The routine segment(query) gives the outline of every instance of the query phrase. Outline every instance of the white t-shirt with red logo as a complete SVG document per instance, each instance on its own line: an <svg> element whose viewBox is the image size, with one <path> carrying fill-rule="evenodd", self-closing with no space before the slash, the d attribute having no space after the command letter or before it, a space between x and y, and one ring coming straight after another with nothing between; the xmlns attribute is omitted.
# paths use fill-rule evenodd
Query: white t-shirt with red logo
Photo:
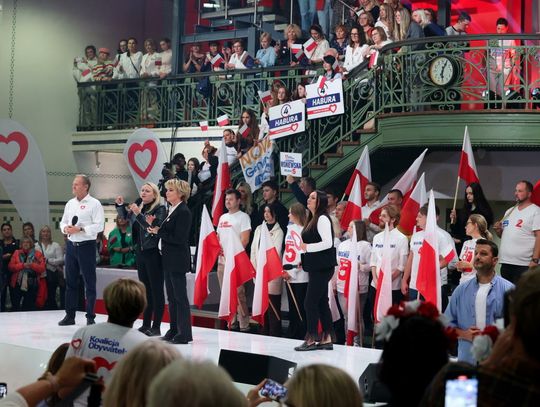
<svg viewBox="0 0 540 407"><path fill-rule="evenodd" d="M242 232L246 231L251 230L251 221L249 215L242 211L238 211L234 213L226 213L222 215L219 220L217 229L217 233L221 242L226 242L231 233L233 233L240 238ZM223 256L219 256L218 261L223 264L225 261ZM221 244L223 248L223 243L221 243Z"/></svg>
<svg viewBox="0 0 540 407"><path fill-rule="evenodd" d="M472 239L464 241L460 255L459 259L462 261L468 262L473 265L474 260L474 256L476 244L477 239ZM476 276L476 271L473 267L467 270L462 270L460 279L459 284L463 283L470 280Z"/></svg>
<svg viewBox="0 0 540 407"><path fill-rule="evenodd" d="M401 273L396 279L392 280L392 290L399 290L401 287L401 281L409 250L407 237L396 228L394 228L389 233L389 237L391 252L392 253L391 264L392 272L398 269ZM372 267L380 267L381 263L384 246L384 231L374 236L370 265ZM372 280L371 285L376 289L375 280Z"/></svg>
<svg viewBox="0 0 540 407"><path fill-rule="evenodd" d="M359 294L367 293L369 281L371 250L371 244L366 241L357 241L358 278ZM346 281L349 277L352 265L350 255L350 250L352 242L350 238L345 241L340 243L337 252L338 272L337 270L336 288L339 293L344 293Z"/></svg>
<svg viewBox="0 0 540 407"><path fill-rule="evenodd" d="M137 330L116 324L106 322L98 324L84 327L76 331L71 341L67 352L66 357L77 356L90 359L95 361L97 368L97 375L103 378L106 386L112 377L112 370L116 365L118 360L126 353L144 341L148 340L148 337ZM89 390L87 390L74 402L74 406L86 406Z"/></svg>
<svg viewBox="0 0 540 407"><path fill-rule="evenodd" d="M521 210L518 208L508 210L505 214L502 224L503 230L500 247L499 260L500 264L508 264L522 266L528 266L532 258L535 242L535 238L534 231L540 230L540 207L534 204L532 204Z"/></svg>
<svg viewBox="0 0 540 407"><path fill-rule="evenodd" d="M298 265L301 261L301 253L304 252L300 249L302 241L301 235L303 230L302 226L290 223L287 228L287 232L285 238L285 248L283 253L282 264L285 265ZM290 283L307 283L309 280L309 274L300 268L294 268L289 270L285 270L291 277Z"/></svg>

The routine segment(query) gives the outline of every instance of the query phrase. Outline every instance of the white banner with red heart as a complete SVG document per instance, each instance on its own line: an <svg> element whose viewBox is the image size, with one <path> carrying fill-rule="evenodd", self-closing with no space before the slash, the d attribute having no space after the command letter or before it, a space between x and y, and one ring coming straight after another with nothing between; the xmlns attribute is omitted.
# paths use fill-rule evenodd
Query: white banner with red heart
<svg viewBox="0 0 540 407"><path fill-rule="evenodd" d="M337 115L344 113L343 93L342 80L340 79L335 79L333 80L317 81L317 83L311 84L306 86L306 102L307 116L308 120ZM321 82L323 86L318 86Z"/></svg>
<svg viewBox="0 0 540 407"><path fill-rule="evenodd" d="M164 149L159 138L150 130L145 128L141 128L132 133L127 141L123 151L124 158L129 168L137 188L140 189L143 184L147 182L151 182L157 184L161 176L161 171L164 163L168 160Z"/></svg>
<svg viewBox="0 0 540 407"><path fill-rule="evenodd" d="M305 132L305 105L301 99L276 106L271 107L269 110L269 135L271 139L275 139L297 133Z"/></svg>
<svg viewBox="0 0 540 407"><path fill-rule="evenodd" d="M25 222L32 222L37 230L43 226L49 224L49 203L47 177L41 153L33 137L22 125L15 121L8 119L0 119L0 181L21 218Z"/></svg>

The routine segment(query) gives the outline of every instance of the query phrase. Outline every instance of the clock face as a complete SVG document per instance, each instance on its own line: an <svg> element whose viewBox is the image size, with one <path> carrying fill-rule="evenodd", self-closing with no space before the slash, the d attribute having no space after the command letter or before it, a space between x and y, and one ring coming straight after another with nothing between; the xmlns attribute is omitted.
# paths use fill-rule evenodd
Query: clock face
<svg viewBox="0 0 540 407"><path fill-rule="evenodd" d="M441 56L436 58L432 61L430 66L429 71L430 78L435 85L442 86L449 84L454 78L456 72L454 64L446 57Z"/></svg>

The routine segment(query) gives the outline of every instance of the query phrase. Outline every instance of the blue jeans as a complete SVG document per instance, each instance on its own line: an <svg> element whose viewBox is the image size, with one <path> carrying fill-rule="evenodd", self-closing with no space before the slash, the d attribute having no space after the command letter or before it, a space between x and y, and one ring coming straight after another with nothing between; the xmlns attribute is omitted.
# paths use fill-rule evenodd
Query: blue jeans
<svg viewBox="0 0 540 407"><path fill-rule="evenodd" d="M78 291L79 275L82 275L85 287L86 307L86 318L95 318L94 308L96 299L96 241L88 241L80 243L74 243L68 240L66 246L65 268L66 280L66 288L65 307L67 316L74 318L77 307L79 290Z"/></svg>
<svg viewBox="0 0 540 407"><path fill-rule="evenodd" d="M323 10L317 12L319 24L321 27L326 39L330 40L330 31L334 28L331 25L333 14L333 10L331 6L331 0L325 0L325 2Z"/></svg>
<svg viewBox="0 0 540 407"><path fill-rule="evenodd" d="M298 0L298 2L301 18L301 25L302 31L309 35L309 30L311 25L312 25L316 10L316 0Z"/></svg>

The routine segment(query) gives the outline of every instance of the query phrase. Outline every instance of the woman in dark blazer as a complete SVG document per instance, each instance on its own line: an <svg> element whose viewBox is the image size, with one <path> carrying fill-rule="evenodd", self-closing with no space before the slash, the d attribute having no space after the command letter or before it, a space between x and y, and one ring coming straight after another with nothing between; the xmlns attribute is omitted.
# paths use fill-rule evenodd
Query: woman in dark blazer
<svg viewBox="0 0 540 407"><path fill-rule="evenodd" d="M192 216L186 202L191 192L188 182L176 179L171 179L165 183L167 201L170 205L168 214L160 227L149 228L149 232L157 234L160 244L167 296L169 302L170 328L163 338L165 340L175 344L186 344L193 340L192 335L190 306L187 293L186 280L186 273L190 271L191 261L189 242L189 236L191 228Z"/></svg>

